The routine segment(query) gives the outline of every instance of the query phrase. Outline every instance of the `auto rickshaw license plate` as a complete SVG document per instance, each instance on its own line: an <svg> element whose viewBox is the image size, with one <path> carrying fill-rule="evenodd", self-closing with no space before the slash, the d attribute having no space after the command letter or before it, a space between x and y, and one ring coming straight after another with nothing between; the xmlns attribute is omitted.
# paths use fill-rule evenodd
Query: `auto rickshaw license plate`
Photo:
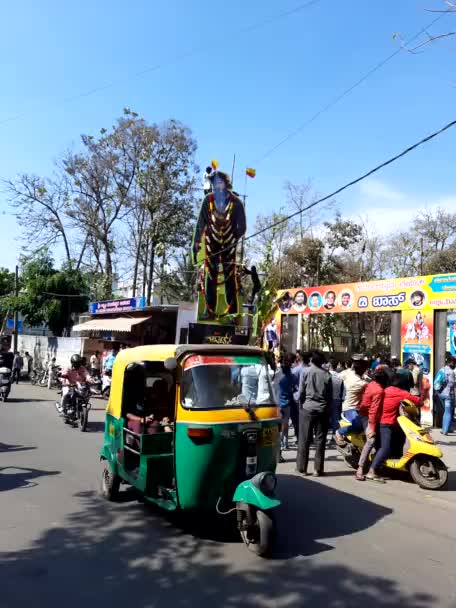
<svg viewBox="0 0 456 608"><path fill-rule="evenodd" d="M259 423L251 423L247 426L244 424L242 424L238 425L238 431L241 432L247 431L250 430L257 430L261 429L261 424Z"/></svg>
<svg viewBox="0 0 456 608"><path fill-rule="evenodd" d="M271 427L267 427L263 428L261 444L262 443L263 447L271 447L277 442L278 438L278 428L276 425Z"/></svg>

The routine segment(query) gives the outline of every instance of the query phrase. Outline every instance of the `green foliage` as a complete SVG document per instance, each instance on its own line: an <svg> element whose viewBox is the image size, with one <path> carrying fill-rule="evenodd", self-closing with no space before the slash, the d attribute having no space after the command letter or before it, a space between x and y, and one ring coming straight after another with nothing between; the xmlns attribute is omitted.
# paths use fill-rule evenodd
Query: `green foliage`
<svg viewBox="0 0 456 608"><path fill-rule="evenodd" d="M160 276L159 291L160 296L167 301L177 302L182 301L190 302L195 300L196 294L196 275L194 271L194 266L190 257L190 253L182 253L182 255L177 257L174 268L166 271Z"/></svg>
<svg viewBox="0 0 456 608"><path fill-rule="evenodd" d="M15 308L24 315L27 324L31 326L46 323L55 335L59 336L71 327L71 318L73 313L79 313L87 310L88 301L86 280L80 272L64 268L60 271L55 269L52 257L47 250L42 249L31 257L23 259L20 280L20 292L18 297L8 298L8 304L11 310Z"/></svg>
<svg viewBox="0 0 456 608"><path fill-rule="evenodd" d="M5 268L0 268L0 327L2 323L5 316L8 312L9 299L10 299L14 292L15 275Z"/></svg>

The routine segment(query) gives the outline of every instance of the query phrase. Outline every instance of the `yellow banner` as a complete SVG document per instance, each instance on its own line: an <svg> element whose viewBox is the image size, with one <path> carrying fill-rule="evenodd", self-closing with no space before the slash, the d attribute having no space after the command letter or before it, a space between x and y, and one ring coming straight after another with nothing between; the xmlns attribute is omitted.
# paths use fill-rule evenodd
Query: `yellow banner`
<svg viewBox="0 0 456 608"><path fill-rule="evenodd" d="M389 279L376 281L290 289L279 291L276 299L276 303L282 314L313 314L387 311L429 308L434 309L446 309L456 307L456 274L443 274L414 277Z"/></svg>

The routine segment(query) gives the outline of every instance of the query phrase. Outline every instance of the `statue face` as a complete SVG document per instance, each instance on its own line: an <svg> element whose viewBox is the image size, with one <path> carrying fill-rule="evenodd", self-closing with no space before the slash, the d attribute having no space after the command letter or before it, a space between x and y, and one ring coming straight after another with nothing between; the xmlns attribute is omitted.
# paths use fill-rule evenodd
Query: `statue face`
<svg viewBox="0 0 456 608"><path fill-rule="evenodd" d="M215 176L213 183L214 191L217 192L225 192L226 188L226 185L224 179L219 176Z"/></svg>
<svg viewBox="0 0 456 608"><path fill-rule="evenodd" d="M213 187L216 206L220 209L225 209L227 202L227 191L226 184L223 178L217 175L213 179Z"/></svg>

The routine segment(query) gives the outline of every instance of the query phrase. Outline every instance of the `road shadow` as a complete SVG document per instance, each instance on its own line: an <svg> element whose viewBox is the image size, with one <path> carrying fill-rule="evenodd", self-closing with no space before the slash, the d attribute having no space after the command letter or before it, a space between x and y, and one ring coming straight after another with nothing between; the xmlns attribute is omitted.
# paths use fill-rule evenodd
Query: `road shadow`
<svg viewBox="0 0 456 608"><path fill-rule="evenodd" d="M308 556L334 549L331 545L321 542L321 538L335 538L352 534L371 527L383 518L391 514L392 510L350 493L344 492L327 486L315 479L298 475L278 475L278 493L283 505L277 510L278 535L275 556L279 558L288 558L298 556Z"/></svg>
<svg viewBox="0 0 456 608"><path fill-rule="evenodd" d="M57 475L61 473L60 471L46 471L37 469L20 467L16 466L9 467L0 467L0 492L8 491L18 489L35 487L37 484L34 480L42 476ZM13 471L8 473L4 473L7 470Z"/></svg>
<svg viewBox="0 0 456 608"><path fill-rule="evenodd" d="M122 608L133 605L137 608L187 608L203 606L218 606L229 608L259 608L273 606L277 608L366 608L426 608L436 602L432 594L410 594L402 592L398 583L384 576L370 576L341 564L319 564L311 560L278 560L266 561L249 555L246 548L237 545L233 550L221 543L206 541L175 529L165 518L152 515L145 517L143 506L136 504L109 504L101 501L90 491L74 496L77 511L49 529L24 549L1 554L0 571L2 579L2 605L14 608L30 608L39 596L41 606L60 608L63 596L65 608L108 605L112 608ZM350 503L334 491L324 494L316 483L308 482L310 487L305 489L306 481L286 480L292 489L306 492L292 513L299 516L300 529L314 537L313 522L306 523L308 516L325 509L316 530L326 539L336 532L349 534L353 527L334 523L334 504L341 519L348 515L346 509L363 507L356 530L373 523L383 511L378 507L363 505L364 501ZM340 501L333 504L316 502L325 498ZM315 511L311 511L306 500L309 496Z"/></svg>
<svg viewBox="0 0 456 608"><path fill-rule="evenodd" d="M0 442L0 453L5 452L27 451L36 449L36 446L27 446L12 444L8 444Z"/></svg>
<svg viewBox="0 0 456 608"><path fill-rule="evenodd" d="M107 403L107 401L98 401L100 402L95 401L91 401L91 409L95 411L106 411Z"/></svg>
<svg viewBox="0 0 456 608"><path fill-rule="evenodd" d="M90 421L90 419L89 419L87 427L87 431L90 432L104 432L105 428L105 422L103 421Z"/></svg>
<svg viewBox="0 0 456 608"><path fill-rule="evenodd" d="M23 397L19 398L15 397L8 397L7 404L10 403L16 403L25 404L35 402L49 402L49 399L44 399L32 397Z"/></svg>
<svg viewBox="0 0 456 608"><path fill-rule="evenodd" d="M446 489L449 491L456 491L456 471L450 471L452 470L448 471L448 483Z"/></svg>

